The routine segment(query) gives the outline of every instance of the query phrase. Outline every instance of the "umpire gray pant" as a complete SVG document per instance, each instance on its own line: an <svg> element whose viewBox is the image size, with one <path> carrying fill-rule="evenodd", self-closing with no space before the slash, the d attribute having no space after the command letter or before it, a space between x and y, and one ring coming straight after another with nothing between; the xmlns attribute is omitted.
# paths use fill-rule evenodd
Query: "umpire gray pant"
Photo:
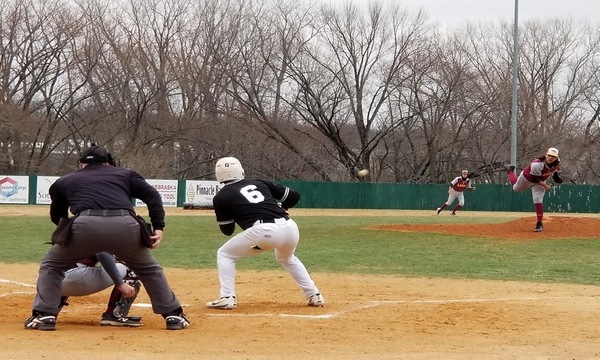
<svg viewBox="0 0 600 360"><path fill-rule="evenodd" d="M126 263L136 274L142 282L151 301L154 313L165 314L174 311L180 307L180 303L171 289L162 269L153 257L150 249L143 246L141 242L139 225L130 214L120 216L80 216L75 219L72 225L70 242L65 246L53 245L41 261L37 284L37 293L33 305L33 310L57 316L61 295L61 284L66 270L72 268L75 263L84 258L103 251L113 254Z"/></svg>

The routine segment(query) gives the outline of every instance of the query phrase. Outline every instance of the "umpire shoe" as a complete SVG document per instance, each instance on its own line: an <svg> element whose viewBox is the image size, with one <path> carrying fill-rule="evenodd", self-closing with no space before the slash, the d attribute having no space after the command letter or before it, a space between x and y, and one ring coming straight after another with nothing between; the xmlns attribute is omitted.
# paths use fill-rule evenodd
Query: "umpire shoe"
<svg viewBox="0 0 600 360"><path fill-rule="evenodd" d="M186 317L182 312L181 314L177 315L172 315L168 316L165 318L166 322L166 329L169 330L181 330L187 328L190 324L189 320Z"/></svg>
<svg viewBox="0 0 600 360"><path fill-rule="evenodd" d="M127 317L118 317L110 313L104 313L100 321L100 325L105 326L116 326L135 327L139 327L144 325L140 322L141 318L137 319L131 319Z"/></svg>
<svg viewBox="0 0 600 360"><path fill-rule="evenodd" d="M325 303L324 297L319 293L317 293L308 298L308 306L317 307L323 307Z"/></svg>
<svg viewBox="0 0 600 360"><path fill-rule="evenodd" d="M543 223L541 222L537 222L535 227L534 232L539 232L543 231Z"/></svg>
<svg viewBox="0 0 600 360"><path fill-rule="evenodd" d="M127 315L127 317L130 321L137 322L141 322L142 318L141 316L131 315Z"/></svg>
<svg viewBox="0 0 600 360"><path fill-rule="evenodd" d="M228 297L220 297L219 299L206 303L206 307L214 309L231 310L237 307L237 303L236 298L235 296L230 296Z"/></svg>
<svg viewBox="0 0 600 360"><path fill-rule="evenodd" d="M46 331L54 331L56 324L56 316L50 315L43 315L39 313L33 315L27 319L24 323L24 329L34 329Z"/></svg>

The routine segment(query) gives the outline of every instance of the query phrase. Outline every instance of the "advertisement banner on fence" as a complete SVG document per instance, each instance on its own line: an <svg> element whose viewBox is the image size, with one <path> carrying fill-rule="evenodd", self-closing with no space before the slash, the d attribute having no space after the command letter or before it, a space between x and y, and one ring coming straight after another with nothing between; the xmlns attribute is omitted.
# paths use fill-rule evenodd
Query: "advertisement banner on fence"
<svg viewBox="0 0 600 360"><path fill-rule="evenodd" d="M185 203L190 204L201 207L212 207L212 200L213 198L223 186L223 185L216 181L204 181L190 180L186 182Z"/></svg>
<svg viewBox="0 0 600 360"><path fill-rule="evenodd" d="M28 204L29 200L29 176L14 176L0 175L0 203L11 204Z"/></svg>
<svg viewBox="0 0 600 360"><path fill-rule="evenodd" d="M164 207L177 207L177 201L178 181L176 180L145 179L146 181L156 189L159 193L162 199ZM138 199L135 199L135 207L144 207L147 205Z"/></svg>
<svg viewBox="0 0 600 360"><path fill-rule="evenodd" d="M49 191L49 187L60 177L56 176L38 176L37 181L36 204L50 204L51 202Z"/></svg>

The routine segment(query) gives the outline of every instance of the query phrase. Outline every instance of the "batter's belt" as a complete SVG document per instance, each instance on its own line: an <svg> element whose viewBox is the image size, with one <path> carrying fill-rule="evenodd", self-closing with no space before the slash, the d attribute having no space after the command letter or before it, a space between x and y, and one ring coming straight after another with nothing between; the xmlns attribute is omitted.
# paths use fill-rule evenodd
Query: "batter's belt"
<svg viewBox="0 0 600 360"><path fill-rule="evenodd" d="M285 217L274 219L265 219L257 220L254 224L254 225L262 223L283 223L290 219L289 218L288 216L283 216Z"/></svg>

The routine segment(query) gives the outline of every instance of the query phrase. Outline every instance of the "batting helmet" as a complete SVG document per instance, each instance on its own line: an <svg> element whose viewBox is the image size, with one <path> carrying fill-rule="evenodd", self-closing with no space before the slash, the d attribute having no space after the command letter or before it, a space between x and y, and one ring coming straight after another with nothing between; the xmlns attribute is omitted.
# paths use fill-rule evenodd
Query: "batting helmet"
<svg viewBox="0 0 600 360"><path fill-rule="evenodd" d="M239 160L233 157L225 157L218 160L215 166L215 175L218 182L223 183L228 181L237 180L241 180L245 178L244 170Z"/></svg>

